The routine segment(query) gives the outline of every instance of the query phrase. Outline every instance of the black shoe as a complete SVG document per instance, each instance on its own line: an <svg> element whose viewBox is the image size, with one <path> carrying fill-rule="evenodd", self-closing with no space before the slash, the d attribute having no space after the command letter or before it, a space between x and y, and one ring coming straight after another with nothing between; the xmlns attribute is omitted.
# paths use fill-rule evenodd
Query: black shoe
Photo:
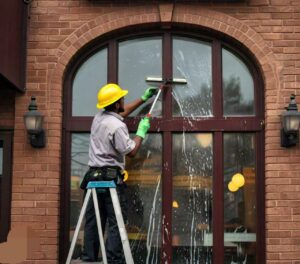
<svg viewBox="0 0 300 264"><path fill-rule="evenodd" d="M81 258L80 259L84 262L98 262L102 261L102 258L94 259L92 259L85 255L81 255Z"/></svg>

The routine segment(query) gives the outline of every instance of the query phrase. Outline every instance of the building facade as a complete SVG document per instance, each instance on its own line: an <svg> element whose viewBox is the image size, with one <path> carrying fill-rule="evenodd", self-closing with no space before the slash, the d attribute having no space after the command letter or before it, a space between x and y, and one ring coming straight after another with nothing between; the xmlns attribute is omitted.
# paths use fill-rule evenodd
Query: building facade
<svg viewBox="0 0 300 264"><path fill-rule="evenodd" d="M87 168L89 133L93 116L96 112L97 94L100 87L109 82L118 83L129 92L126 102L139 97L146 88L158 84L146 81L152 77L169 80L154 110L149 134L136 158L127 160L126 168L129 173L127 193L129 217L128 232L135 263L221 263L292 264L300 263L300 163L299 144L290 148L281 147L281 116L292 94L298 95L300 79L300 4L299 0L173 1L32 0L28 3L26 61L26 82L12 84L20 89L11 88L7 83L1 84L0 96L1 204L0 220L9 223L12 229L20 224L28 226L35 231L38 245L28 253L24 263L63 263L66 258L82 202L83 191L78 187ZM39 110L44 115L45 147L35 148L30 144L23 117L33 95ZM125 120L133 136L140 118L150 110L150 104L144 105ZM82 249L83 232L81 230L73 258L79 257ZM10 80L8 72L3 74Z"/></svg>

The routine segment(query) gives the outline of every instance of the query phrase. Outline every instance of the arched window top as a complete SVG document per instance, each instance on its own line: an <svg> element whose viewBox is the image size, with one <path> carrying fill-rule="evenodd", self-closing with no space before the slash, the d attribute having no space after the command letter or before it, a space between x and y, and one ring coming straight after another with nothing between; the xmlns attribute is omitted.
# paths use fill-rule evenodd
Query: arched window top
<svg viewBox="0 0 300 264"><path fill-rule="evenodd" d="M73 83L72 96L72 116L93 116L97 111L96 105L97 103L97 95L99 88L107 83L107 56L108 52L106 48L100 50L90 57L80 66L75 75Z"/></svg>
<svg viewBox="0 0 300 264"><path fill-rule="evenodd" d="M96 113L97 93L100 87L109 82L117 82L125 89L129 90L125 103L141 96L143 92L150 84L146 82L146 77L177 78L184 78L188 81L186 85L172 85L172 95L172 106L169 111L173 117L207 117L212 118L216 116L214 104L223 109L218 111L223 116L254 116L258 113L256 103L255 88L253 76L246 63L237 55L227 48L221 48L220 66L214 64L213 59L216 55L213 46L214 40L202 40L189 36L176 34L171 36L170 46L166 47L164 43L164 36L160 35L143 36L122 40L114 40L114 45L109 48L101 48L80 65L75 75L72 86L72 117L85 116L92 117ZM222 83L221 90L217 88L213 80L217 75L221 76ZM146 113L149 105L134 112L130 116L142 115ZM163 106L159 101L155 110L157 116L162 116ZM212 100L220 90L222 102L217 103ZM114 49L113 55L109 55L108 51Z"/></svg>
<svg viewBox="0 0 300 264"><path fill-rule="evenodd" d="M173 116L187 116L191 117L196 116L213 116L212 101L212 44L206 41L202 41L191 38L177 36L174 37L172 42L173 50L173 78L181 78L186 79L187 83L186 85L179 84L173 86L172 92L173 98Z"/></svg>
<svg viewBox="0 0 300 264"><path fill-rule="evenodd" d="M248 116L255 115L254 98L254 83L253 78L248 68L244 62L232 52L224 48L222 50L222 67L223 89L223 110L224 116Z"/></svg>
<svg viewBox="0 0 300 264"><path fill-rule="evenodd" d="M125 103L131 102L137 98L142 96L144 91L150 84L146 82L146 77L153 76L162 77L162 37L158 36L154 36L152 37L145 37L126 40L118 43L118 81L122 88L129 90L129 92L125 99ZM134 116L138 114L146 114L145 112L148 107L144 107L141 111L140 107L130 115Z"/></svg>

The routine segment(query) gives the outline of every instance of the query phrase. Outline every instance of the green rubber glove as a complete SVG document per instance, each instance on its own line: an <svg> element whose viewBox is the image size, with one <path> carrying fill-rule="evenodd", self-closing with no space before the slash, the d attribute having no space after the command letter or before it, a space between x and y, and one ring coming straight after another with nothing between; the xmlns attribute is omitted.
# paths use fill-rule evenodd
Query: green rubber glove
<svg viewBox="0 0 300 264"><path fill-rule="evenodd" d="M153 87L148 87L150 88L146 89L144 93L141 97L141 98L144 102L148 100L150 98L155 94L157 93L157 88Z"/></svg>
<svg viewBox="0 0 300 264"><path fill-rule="evenodd" d="M150 127L150 118L148 117L143 118L140 122L139 121L138 129L136 133L136 135L141 137L144 138L145 138L146 134Z"/></svg>

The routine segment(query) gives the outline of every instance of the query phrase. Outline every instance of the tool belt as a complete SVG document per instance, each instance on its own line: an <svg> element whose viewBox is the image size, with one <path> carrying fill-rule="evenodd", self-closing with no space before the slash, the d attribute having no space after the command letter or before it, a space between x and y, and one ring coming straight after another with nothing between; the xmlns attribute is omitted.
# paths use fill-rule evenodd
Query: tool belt
<svg viewBox="0 0 300 264"><path fill-rule="evenodd" d="M116 167L90 167L86 173L80 185L81 189L85 190L88 184L88 182L93 181L115 181L116 184L122 184L123 182L123 176L120 168Z"/></svg>

